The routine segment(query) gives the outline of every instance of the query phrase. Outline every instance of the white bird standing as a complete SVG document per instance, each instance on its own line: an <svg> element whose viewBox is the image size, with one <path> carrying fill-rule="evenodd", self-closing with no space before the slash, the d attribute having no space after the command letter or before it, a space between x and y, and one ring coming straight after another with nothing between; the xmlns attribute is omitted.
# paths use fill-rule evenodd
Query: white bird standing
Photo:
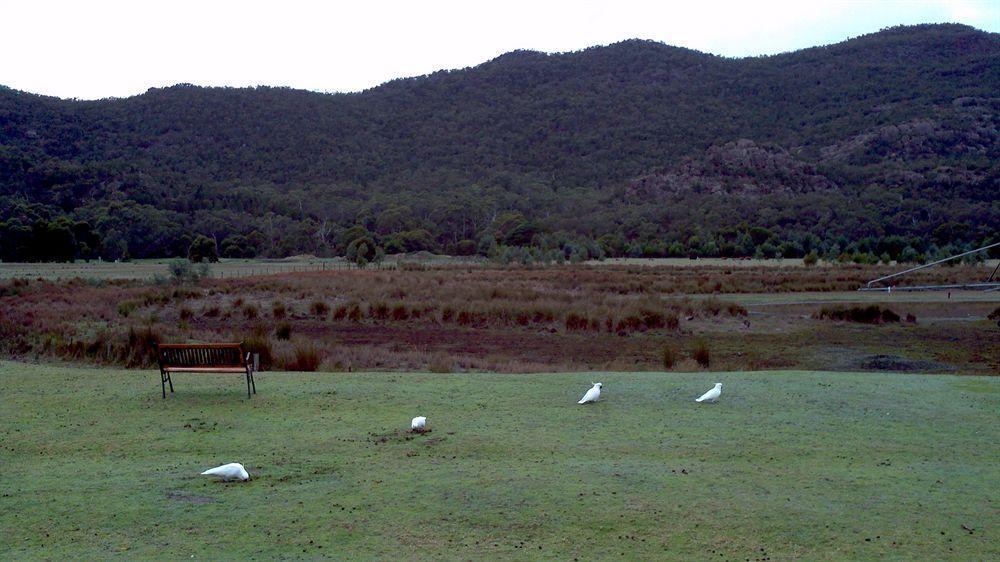
<svg viewBox="0 0 1000 562"><path fill-rule="evenodd" d="M219 477L222 481L237 480L245 481L249 479L249 475L242 464L238 463L229 463L202 472L201 475L206 475Z"/></svg>
<svg viewBox="0 0 1000 562"><path fill-rule="evenodd" d="M593 387L588 390L578 404L583 404L598 401L601 393L602 383L593 383Z"/></svg>
<svg viewBox="0 0 1000 562"><path fill-rule="evenodd" d="M721 394L722 387L722 383L715 383L714 387L708 391L700 397L696 399L696 402L716 402Z"/></svg>
<svg viewBox="0 0 1000 562"><path fill-rule="evenodd" d="M426 417L423 416L419 416L412 419L411 424L411 430L416 431L424 431L426 424Z"/></svg>

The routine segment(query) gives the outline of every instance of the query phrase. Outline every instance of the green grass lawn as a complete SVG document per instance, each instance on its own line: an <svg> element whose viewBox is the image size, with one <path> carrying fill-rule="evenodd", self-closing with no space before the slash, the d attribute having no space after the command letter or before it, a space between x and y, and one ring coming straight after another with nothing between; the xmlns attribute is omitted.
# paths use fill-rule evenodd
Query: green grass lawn
<svg viewBox="0 0 1000 562"><path fill-rule="evenodd" d="M635 373L522 375L357 373L339 374L260 373L257 396L248 401L240 377L176 375L175 394L162 401L155 372L0 363L0 559L209 558L390 558L717 559L1000 559L1000 378L916 375L819 373ZM234 460L245 464L254 478L246 483L222 484L197 475L203 469ZM587 407L574 404L594 379L605 383L603 401ZM718 380L725 384L721 403L697 406L692 400ZM405 431L414 415L427 415L431 433L416 436Z"/></svg>

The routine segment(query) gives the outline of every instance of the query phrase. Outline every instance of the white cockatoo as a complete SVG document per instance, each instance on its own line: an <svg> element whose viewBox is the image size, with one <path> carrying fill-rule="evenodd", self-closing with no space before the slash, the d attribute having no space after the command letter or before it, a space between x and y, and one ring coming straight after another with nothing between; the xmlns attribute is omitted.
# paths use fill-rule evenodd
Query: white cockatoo
<svg viewBox="0 0 1000 562"><path fill-rule="evenodd" d="M422 416L419 416L412 419L411 424L411 430L416 431L424 431L426 424L426 417Z"/></svg>
<svg viewBox="0 0 1000 562"><path fill-rule="evenodd" d="M715 383L714 387L708 391L700 397L696 399L696 402L716 402L721 395L722 387L722 383Z"/></svg>
<svg viewBox="0 0 1000 562"><path fill-rule="evenodd" d="M242 464L238 463L228 463L202 472L201 475L217 476L224 481L236 480L245 481L249 479L249 475Z"/></svg>
<svg viewBox="0 0 1000 562"><path fill-rule="evenodd" d="M577 404L582 404L594 402L598 401L600 396L602 387L602 383L593 383L593 385L586 393L583 397Z"/></svg>

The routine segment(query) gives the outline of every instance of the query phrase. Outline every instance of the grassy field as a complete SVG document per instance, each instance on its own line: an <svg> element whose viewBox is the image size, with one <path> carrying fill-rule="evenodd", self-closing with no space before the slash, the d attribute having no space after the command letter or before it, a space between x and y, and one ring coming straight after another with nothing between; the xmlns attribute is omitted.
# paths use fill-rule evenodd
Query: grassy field
<svg viewBox="0 0 1000 562"><path fill-rule="evenodd" d="M260 373L256 398L247 401L239 377L177 375L174 395L161 400L155 372L34 365L0 362L0 531L0 559L208 558L587 559L866 559L983 560L1000 558L1000 414L1000 378L799 372L538 374ZM253 476L248 483L222 484L197 475L203 469L231 460L245 463ZM574 404L594 379L605 383L604 400L593 407ZM718 380L726 385L719 405L696 405L692 399ZM427 415L432 432L414 436L405 430L414 415Z"/></svg>
<svg viewBox="0 0 1000 562"><path fill-rule="evenodd" d="M167 266L172 259L145 259L121 263L106 262L42 263L0 263L0 280L17 278L70 279L76 278L110 280L138 279L151 280L158 276L168 276ZM350 269L352 265L343 258L317 258L310 255L280 259L224 259L210 266L210 276L216 278L237 278L254 276ZM697 260L682 258L612 258L601 261L586 262L590 266L637 266L655 268L669 267L690 268L732 268L745 269L761 267L774 268L802 268L802 259L746 259L704 258ZM422 252L415 254L399 254L387 256L382 265L386 267L395 267L400 264L417 264L425 266L490 266L483 258L439 255ZM839 270L850 265L821 262L815 269L826 270ZM980 266L984 279L1000 260L988 260ZM891 266L895 272L906 266ZM966 279L967 283L983 279Z"/></svg>
<svg viewBox="0 0 1000 562"><path fill-rule="evenodd" d="M37 279L64 280L76 278L95 280L152 280L157 277L169 277L168 266L175 259L142 259L121 263L93 261L89 262L79 261L71 263L0 263L0 279ZM279 259L235 259L225 258L209 265L209 277L225 279L307 272L351 270L354 265L343 258L319 258L311 256L301 256ZM482 258L442 256L427 254L413 255L399 254L385 257L381 267L395 267L401 263L417 263L428 266L480 264ZM379 265L372 265L371 269L379 269Z"/></svg>

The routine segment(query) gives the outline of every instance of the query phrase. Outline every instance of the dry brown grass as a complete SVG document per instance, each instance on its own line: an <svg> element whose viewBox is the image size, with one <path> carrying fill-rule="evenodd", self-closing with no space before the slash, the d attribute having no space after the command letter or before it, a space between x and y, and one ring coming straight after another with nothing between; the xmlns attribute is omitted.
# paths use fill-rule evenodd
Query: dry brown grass
<svg viewBox="0 0 1000 562"><path fill-rule="evenodd" d="M690 267L599 267L515 268L449 267L371 271L303 273L269 277L202 281L199 285L161 287L145 282L15 281L0 285L0 357L53 357L136 366L150 365L149 345L158 341L244 341L263 357L264 368L289 364L333 370L383 369L533 371L596 369L658 370L706 367L690 358L697 338L709 342L709 368L786 368L811 364L809 348L826 345L842 328L789 313L790 322L768 324L725 295L732 293L848 289L889 270L881 267L851 265L840 268L694 266ZM990 346L979 332L963 332L955 346L971 350L966 356L980 361ZM976 276L974 271L957 267L924 276L919 282L953 281ZM309 342L316 357L300 363L294 347ZM882 330L874 336L907 342L907 334ZM714 293L709 298L687 298L686 293ZM747 340L757 333L767 338L764 343Z"/></svg>

